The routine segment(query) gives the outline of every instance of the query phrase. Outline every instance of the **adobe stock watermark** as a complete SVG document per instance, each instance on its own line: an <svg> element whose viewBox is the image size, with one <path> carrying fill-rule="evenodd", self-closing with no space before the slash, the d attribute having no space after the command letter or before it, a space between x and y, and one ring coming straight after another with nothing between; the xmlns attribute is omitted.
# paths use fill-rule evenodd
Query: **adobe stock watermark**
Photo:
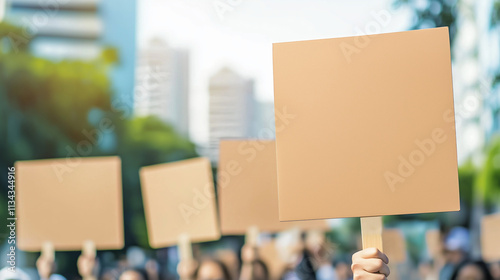
<svg viewBox="0 0 500 280"><path fill-rule="evenodd" d="M363 30L358 27L353 28L357 35L357 37L352 38L352 43L342 42L339 46L347 62L350 63L352 62L352 56L361 52L364 48L368 47L371 42L371 40L368 34L377 34L382 32L384 28L388 26L392 20L392 16L390 12L386 10L382 10L378 12L371 11L370 14L373 19L366 23Z"/></svg>
<svg viewBox="0 0 500 280"><path fill-rule="evenodd" d="M105 116L100 119L95 127L89 130L83 129L81 132L85 139L78 142L75 147L68 145L65 148L66 154L65 163L52 163L52 168L57 177L59 182L62 182L65 174L73 172L80 164L83 157L91 155L95 147L98 146L106 134L111 134L116 128L112 118ZM147 97L148 92L156 89L163 80L169 77L168 73L161 71L157 68L154 68L144 79L152 82L148 83L139 83L134 87L135 101L138 102ZM112 113L120 113L120 120L123 120L131 116L133 111L132 105L121 98L113 101L111 108Z"/></svg>
<svg viewBox="0 0 500 280"><path fill-rule="evenodd" d="M245 1L243 0L217 0L212 3L212 4L215 11L220 21L224 21L226 17L226 14L234 11L236 7L240 5Z"/></svg>
<svg viewBox="0 0 500 280"><path fill-rule="evenodd" d="M414 142L416 148L410 152L408 156L399 155L398 158L399 163L396 173L389 171L384 172L384 177L388 185L392 192L396 191L395 187L397 183L403 183L409 177L414 174L416 167L421 166L425 162L427 158L432 156L435 152L438 145L443 143L448 139L444 129L440 128L435 128L428 137L421 140L417 138Z"/></svg>
<svg viewBox="0 0 500 280"><path fill-rule="evenodd" d="M433 129L429 136L423 140L417 139L414 142L416 148L409 153L406 157L401 154L398 158L397 172L385 171L384 177L392 193L396 191L396 185L404 183L406 179L415 173L418 167L424 164L427 158L431 157L439 147L443 143L448 139L444 128L437 127ZM490 91L485 80L481 79L478 83L478 90L469 95L461 103L456 105L455 109L449 109L442 113L442 118L447 128L451 125L452 131L456 131L456 127L463 121L471 117L478 108Z"/></svg>
<svg viewBox="0 0 500 280"><path fill-rule="evenodd" d="M297 115L290 112L287 107L283 107L282 109L275 112L275 118L268 122L270 127L264 127L257 133L259 137L270 137L266 139L259 138L252 141L244 141L237 147L237 151L240 155L244 156L247 163L250 163L258 157L259 152L263 151L266 147L264 144L265 141L269 141L274 134L271 127L275 125L276 132L281 132L287 128L297 116ZM215 191L209 182L201 190L197 188L192 188L193 196L191 201L180 203L178 207L179 212L187 224L191 223L191 219L197 216L210 205L210 200L215 199ZM243 170L242 164L238 161L233 159L225 163L225 165L220 167L217 174L218 181L217 179L218 186L222 189L227 188L232 178L239 175Z"/></svg>

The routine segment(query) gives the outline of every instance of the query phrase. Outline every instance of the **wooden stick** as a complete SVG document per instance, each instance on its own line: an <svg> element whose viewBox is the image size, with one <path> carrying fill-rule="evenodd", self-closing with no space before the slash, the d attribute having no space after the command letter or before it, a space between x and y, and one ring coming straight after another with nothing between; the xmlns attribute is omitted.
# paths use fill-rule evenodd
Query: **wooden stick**
<svg viewBox="0 0 500 280"><path fill-rule="evenodd" d="M90 240L88 240L83 243L82 254L83 255L93 258L97 257L96 256L96 247L94 242Z"/></svg>
<svg viewBox="0 0 500 280"><path fill-rule="evenodd" d="M245 238L245 244L250 246L253 247L257 247L258 242L259 230L257 226L250 226L247 230Z"/></svg>
<svg viewBox="0 0 500 280"><path fill-rule="evenodd" d="M193 259L193 255L191 243L190 238L188 234L182 234L179 236L178 247L179 259L182 261L192 260Z"/></svg>
<svg viewBox="0 0 500 280"><path fill-rule="evenodd" d="M47 241L46 243L45 241L42 245L41 255L48 260L53 261L55 260L55 252L54 247L52 243Z"/></svg>
<svg viewBox="0 0 500 280"><path fill-rule="evenodd" d="M362 241L363 249L375 247L381 251L383 251L382 235L383 225L381 215L376 217L364 217L360 218L361 220Z"/></svg>

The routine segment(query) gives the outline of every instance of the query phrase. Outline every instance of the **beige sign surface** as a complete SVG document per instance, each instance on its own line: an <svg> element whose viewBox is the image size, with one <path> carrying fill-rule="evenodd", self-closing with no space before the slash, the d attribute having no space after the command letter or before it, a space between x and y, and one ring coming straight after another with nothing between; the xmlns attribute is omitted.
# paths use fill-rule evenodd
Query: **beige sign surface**
<svg viewBox="0 0 500 280"><path fill-rule="evenodd" d="M459 210L458 178L449 37L447 27L422 30L364 36L282 43L273 44L274 84L276 122L277 159L280 217L282 221L293 220L374 216Z"/></svg>
<svg viewBox="0 0 500 280"><path fill-rule="evenodd" d="M499 240L500 232L500 213L496 214L490 215L483 217L481 225L481 246L482 256L485 261L490 262L495 262L500 261L500 238Z"/></svg>
<svg viewBox="0 0 500 280"><path fill-rule="evenodd" d="M16 162L16 201L18 224L17 233L18 245L21 250L30 251L40 251L46 242L52 243L55 250L63 251L74 250L81 250L85 241L92 241L99 250L122 249L124 245L121 170L121 162L119 157L95 157L93 158L72 158L23 161Z"/></svg>
<svg viewBox="0 0 500 280"><path fill-rule="evenodd" d="M205 158L196 158L181 161L150 166L141 168L140 175L147 227L150 245L154 248L168 247L177 244L181 235L188 236L192 242L200 242L218 240L220 236L216 211L215 196L211 167L209 160Z"/></svg>
<svg viewBox="0 0 500 280"><path fill-rule="evenodd" d="M322 229L328 229L327 221L280 222L278 215L278 197L275 141L271 140L221 140L220 145L220 153L218 173L218 195L221 224L221 230L223 234L245 234L250 227L257 226L260 231L267 232L275 232L284 230L294 227L305 229L317 228Z"/></svg>
<svg viewBox="0 0 500 280"><path fill-rule="evenodd" d="M406 260L406 241L402 231L398 229L384 229L382 235L383 242L384 252L389 258L391 263L404 263Z"/></svg>

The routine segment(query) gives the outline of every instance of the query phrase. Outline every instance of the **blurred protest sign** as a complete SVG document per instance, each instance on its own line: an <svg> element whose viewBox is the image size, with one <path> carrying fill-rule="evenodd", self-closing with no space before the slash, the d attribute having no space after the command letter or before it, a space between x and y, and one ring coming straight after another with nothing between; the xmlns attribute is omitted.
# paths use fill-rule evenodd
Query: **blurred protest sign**
<svg viewBox="0 0 500 280"><path fill-rule="evenodd" d="M450 211L459 211L459 196L450 49L447 27L403 32L319 40L279 43L273 45L278 184L279 190L279 216L281 221L353 217L373 217L362 219L364 247L369 237L366 233L369 228L374 246L381 246L381 215L390 215ZM288 124L284 126L278 121L285 118Z"/></svg>
<svg viewBox="0 0 500 280"><path fill-rule="evenodd" d="M441 236L440 230L436 229L431 229L433 230L428 230L425 237L426 239L427 251L431 259L437 259L441 257L442 255L443 250Z"/></svg>
<svg viewBox="0 0 500 280"><path fill-rule="evenodd" d="M220 145L220 152L218 174L218 195L221 224L221 230L223 234L229 235L246 234L250 227L257 227L260 232L276 232L295 227L306 229L316 228L323 229L328 229L327 220L296 222L280 222L278 215L278 195L275 144L275 140L221 140Z"/></svg>
<svg viewBox="0 0 500 280"><path fill-rule="evenodd" d="M383 231L382 238L383 242L384 252L389 258L391 263L395 264L402 263L406 262L406 241L402 231L398 229L384 229Z"/></svg>
<svg viewBox="0 0 500 280"><path fill-rule="evenodd" d="M141 168L140 173L141 183L150 247L157 248L166 247L179 244L182 250L181 256L189 257L192 253L186 244L190 241L195 242L211 241L220 239L220 232L217 219L214 188L210 162L205 158L195 158L176 162L154 165Z"/></svg>
<svg viewBox="0 0 500 280"><path fill-rule="evenodd" d="M496 213L498 214L488 215L483 217L481 225L481 245L482 257L485 261L490 262L496 262L500 261L500 213Z"/></svg>
<svg viewBox="0 0 500 280"><path fill-rule="evenodd" d="M51 246L58 251L81 250L85 243L91 241L97 249L103 250L116 249L122 249L124 245L121 172L121 162L119 157L90 157L88 158L72 158L26 161L20 161L15 164L17 175L17 194L16 198L18 225L18 244L20 249L28 251L40 251L45 247Z"/></svg>

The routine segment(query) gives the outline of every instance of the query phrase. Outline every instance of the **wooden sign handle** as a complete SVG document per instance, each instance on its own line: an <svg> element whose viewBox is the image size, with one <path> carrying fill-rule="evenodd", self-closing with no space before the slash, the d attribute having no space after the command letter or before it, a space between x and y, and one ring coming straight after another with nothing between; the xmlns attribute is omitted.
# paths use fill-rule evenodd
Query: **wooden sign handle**
<svg viewBox="0 0 500 280"><path fill-rule="evenodd" d="M257 247L258 243L259 230L257 226L250 226L247 230L245 237L245 244L250 246L251 247Z"/></svg>
<svg viewBox="0 0 500 280"><path fill-rule="evenodd" d="M56 260L55 259L55 252L54 248L53 243L49 242L44 242L42 245L41 256L46 259L52 261Z"/></svg>
<svg viewBox="0 0 500 280"><path fill-rule="evenodd" d="M83 243L82 251L82 255L89 256L87 257L95 258L96 256L96 247L94 242L90 240L88 240Z"/></svg>
<svg viewBox="0 0 500 280"><path fill-rule="evenodd" d="M377 215L376 217L363 217L359 219L361 219L361 223L362 241L363 249L376 247L376 248L383 252L382 233L383 228L382 217Z"/></svg>
<svg viewBox="0 0 500 280"><path fill-rule="evenodd" d="M188 234L181 234L179 237L178 243L178 247L179 257L180 261L188 261L193 259L193 254L192 249L191 242L190 238Z"/></svg>

